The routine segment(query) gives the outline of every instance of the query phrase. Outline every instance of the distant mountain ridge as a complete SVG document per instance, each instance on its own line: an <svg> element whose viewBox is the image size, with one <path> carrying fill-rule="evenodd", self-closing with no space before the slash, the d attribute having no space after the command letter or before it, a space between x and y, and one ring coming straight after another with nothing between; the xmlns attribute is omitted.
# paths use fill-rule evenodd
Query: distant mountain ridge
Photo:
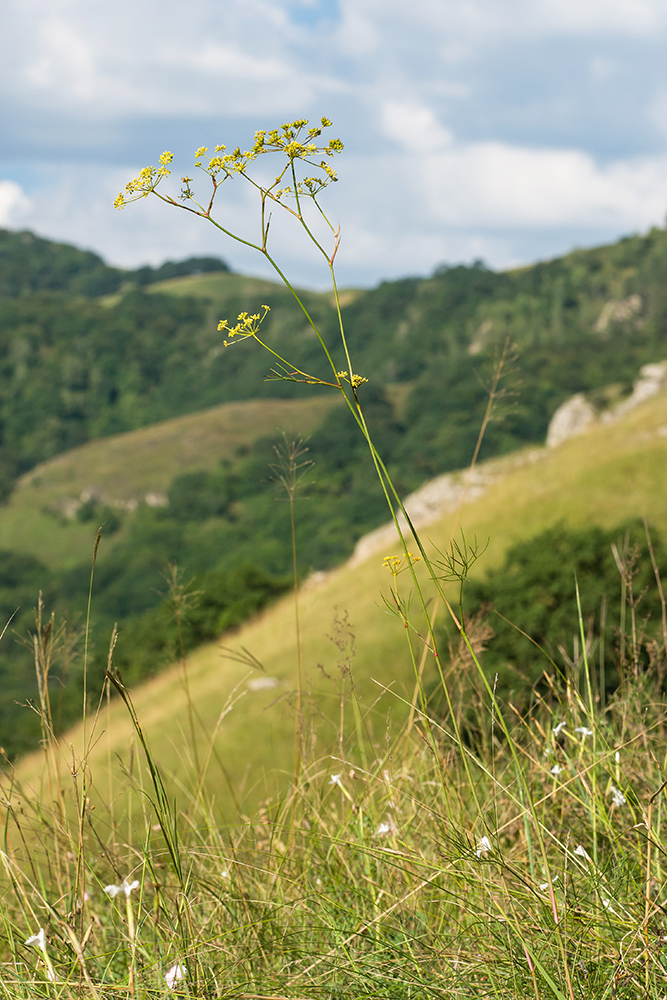
<svg viewBox="0 0 667 1000"><path fill-rule="evenodd" d="M0 295L13 298L41 291L53 291L93 297L117 292L123 284L143 286L156 282L186 275L218 271L229 272L230 268L223 260L213 257L195 257L179 262L168 261L156 268L144 266L134 270L126 270L110 266L98 255L91 251L84 251L74 246L45 239L27 230L15 231L0 228Z"/></svg>
<svg viewBox="0 0 667 1000"><path fill-rule="evenodd" d="M667 353L667 233L656 228L647 234L511 272L491 272L481 263L438 268L431 277L384 282L372 290L356 291L343 308L349 345L359 371L371 380L365 390L381 398L392 385L402 387L395 416L403 428L395 456L411 489L430 476L465 465L472 452L494 366L506 343L511 345L502 384L503 400L486 438L484 455L503 453L527 441L542 441L554 410L574 393L628 393L641 365L662 360ZM252 344L224 351L216 320L254 309L269 298L272 312L265 328L268 339L303 367L325 375L318 344L297 306L283 286L231 274L224 260L201 258L128 272L107 266L98 255L34 236L0 229L0 475L7 489L14 477L39 462L80 443L228 401L261 397L288 398L301 393L300 385L264 380L270 364ZM336 319L330 295L304 292L304 300L342 367L344 359L337 345Z"/></svg>

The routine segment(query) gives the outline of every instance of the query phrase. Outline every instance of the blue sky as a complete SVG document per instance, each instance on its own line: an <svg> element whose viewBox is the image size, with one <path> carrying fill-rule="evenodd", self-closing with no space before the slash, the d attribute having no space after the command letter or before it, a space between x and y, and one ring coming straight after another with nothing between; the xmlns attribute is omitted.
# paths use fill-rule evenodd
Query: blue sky
<svg viewBox="0 0 667 1000"><path fill-rule="evenodd" d="M347 148L337 162L340 181L326 193L326 208L343 233L338 265L341 284L371 285L382 279L429 272L440 263L484 259L494 267L510 267L664 224L667 208L667 4L662 0L378 0L114 0L4 0L0 14L0 88L3 122L0 143L0 225L26 229L97 250L113 263L128 266L197 254L220 254L239 270L267 274L262 261L228 243L201 221L146 200L117 213L111 204L125 181L167 148L175 152L174 173L192 172L193 151L200 145L248 145L256 129L269 128L296 117L330 117ZM327 273L298 232L287 226L274 234L274 252L297 283L324 288ZM222 208L227 222L250 233L257 217L249 193L238 183Z"/></svg>

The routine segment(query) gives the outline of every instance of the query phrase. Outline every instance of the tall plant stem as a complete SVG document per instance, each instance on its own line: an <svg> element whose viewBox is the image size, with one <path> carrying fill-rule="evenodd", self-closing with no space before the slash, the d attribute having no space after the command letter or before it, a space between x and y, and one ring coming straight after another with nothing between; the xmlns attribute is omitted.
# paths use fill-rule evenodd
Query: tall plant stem
<svg viewBox="0 0 667 1000"><path fill-rule="evenodd" d="M295 504L294 491L291 491L289 499L290 505L290 516L292 551L293 583L295 628L295 633L297 657L297 699L295 725L294 776L294 785L298 784L302 761L303 751L303 655L301 637L299 602L299 593L297 563L296 529L295 522Z"/></svg>

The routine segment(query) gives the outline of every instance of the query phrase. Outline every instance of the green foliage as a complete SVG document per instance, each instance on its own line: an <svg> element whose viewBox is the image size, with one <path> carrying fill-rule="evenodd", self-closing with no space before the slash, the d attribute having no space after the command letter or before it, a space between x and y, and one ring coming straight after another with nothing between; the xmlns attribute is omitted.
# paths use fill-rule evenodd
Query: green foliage
<svg viewBox="0 0 667 1000"><path fill-rule="evenodd" d="M209 273L230 273L230 268L224 261L216 257L194 257L181 261L167 261L158 267L143 266L132 273L132 277L136 284L142 287L156 282L169 280L180 277Z"/></svg>
<svg viewBox="0 0 667 1000"><path fill-rule="evenodd" d="M184 590L182 607L169 595L165 596L158 606L140 616L128 619L122 629L122 641L118 648L115 661L125 680L133 684L152 675L187 652L204 642L214 640L224 632L239 625L290 586L290 578L268 573L257 565L243 564L230 571L208 570L193 578Z"/></svg>
<svg viewBox="0 0 667 1000"><path fill-rule="evenodd" d="M219 467L176 477L164 510L140 505L99 574L98 614L122 611L125 644L101 660L92 635L90 670L71 674L71 638L39 609L33 646L39 700L35 707L45 753L41 802L12 777L4 792L7 893L3 990L37 981L87 992L229 994L260 996L499 996L659 996L667 979L661 953L666 882L660 859L665 721L662 693L667 659L667 611L659 579L659 601L647 596L656 560L666 555L656 537L650 570L643 567L626 525L617 544L602 530L570 532L560 525L515 548L487 581L469 586L471 611L464 612L463 590L480 548L463 536L435 560L411 525L419 556L410 552L400 530L401 554L384 558L394 583L385 604L403 624L416 679L413 693L382 682L370 708L352 674L355 637L345 612L336 616L331 638L340 658L335 678L318 662L327 691L303 686L301 617L296 593L297 697L284 682L293 672L265 679L286 689L272 703L293 711L294 767L280 799L265 798L254 822L243 800L249 767L238 784L216 744L223 721L241 697L266 685L245 685L237 671L262 666L252 651L227 651L232 674L228 697L210 727L192 697L186 650L240 623L290 584L276 573L292 543L296 576L294 455L305 456L306 446L278 448L265 438ZM450 303L449 328L424 331L422 356L407 354L415 392L437 394L440 378L449 379L447 398L425 408L435 442L409 436L424 414L408 401L412 427L405 432L381 386L387 357L378 357L375 383L352 369L343 323L339 329L349 371L334 369L337 386L373 456L371 464L359 438L322 426L311 441L322 456L325 489L310 479L305 551L328 559L323 542L345 549L376 511L362 468L373 464L385 490L404 490L378 458L377 446L392 465L419 476L443 445L445 463L472 446L478 403L511 398L496 372L479 375L498 352L511 373L507 336L498 341L509 287L477 263L462 276L441 268L432 280ZM555 349L566 374L585 311L576 294L600 270L574 256L567 268L546 266L531 277L550 312L550 338L523 337L534 389L488 442L498 452L531 437L543 361ZM325 160L316 167L324 176L297 178L295 165L342 150L339 139L321 147L313 141L332 123L323 117L320 128L302 120L256 135L252 150L211 157L201 148L195 166L214 180L246 177L246 166L271 149L288 157L271 189L258 188L262 201L261 250L271 262L264 205L294 195L297 218L310 236L299 202L337 178ZM180 755L178 785L165 777L123 677L135 682L179 657L183 706L169 703L172 751ZM650 327L648 308L662 305L633 291L628 299L607 301L592 330L601 343L614 339L613 322L633 320L636 352L616 350L618 378L624 379L638 355L659 345L661 327ZM85 693L99 699L114 687L132 724L128 763L120 759L127 814L119 820L112 770L114 706L108 702L106 735L89 716ZM534 639L527 653L516 646L516 631L499 629L485 656L484 618L493 597L528 613L526 627L551 649L541 691ZM414 280L395 289L404 320L393 326L392 290L378 290L378 311L388 336L404 340L406 316L416 323L435 305ZM444 583L458 581L460 617L449 663L439 656L428 592L419 579L422 572L450 612ZM310 348L304 343L280 344L279 368L288 382L331 387L290 347ZM168 151L126 186L115 206L155 193L173 157ZM223 831L206 780L215 761L240 824ZM620 619L615 663L619 689L606 707L605 649L608 611ZM429 653L437 663L447 713L442 724L425 699L421 676ZM579 374L588 391L599 390L599 354L589 344L578 353ZM64 755L57 732L83 694L84 726ZM167 592L156 607L144 597L159 557L170 560ZM397 696L407 722L394 742L394 723L377 710L384 696ZM242 311L228 336L255 337L259 316ZM620 601L608 596L610 549L623 586ZM181 554L198 569L187 586L171 561ZM61 662L58 716L51 699L56 651ZM180 194L203 219L212 218L194 199L189 177ZM108 784L93 781L96 755L106 760ZM530 280L517 297L518 274L512 302L532 307ZM40 569L8 563L7 581ZM178 723L186 711L189 743L178 748ZM153 316L137 292L120 301ZM327 700L337 716L335 727L320 726ZM399 594L398 576L406 570L413 594ZM85 585L77 568L69 582L73 596ZM259 717L246 700L240 725ZM293 456L289 479L280 467L281 453ZM100 890L125 907L106 911ZM21 952L21 940L38 951L30 963ZM99 512L91 502L79 514L91 519ZM597 683L590 672L594 654L601 670ZM274 475L258 483L258 471L267 466ZM98 787L105 809L93 812ZM378 346L366 337L367 360ZM276 191L286 174L294 187ZM290 503L276 504L281 485Z"/></svg>
<svg viewBox="0 0 667 1000"><path fill-rule="evenodd" d="M29 645L24 645L25 637L34 627L34 609L37 603L38 594L43 593L45 600L52 602L57 594L47 568L36 558L9 551L0 552L0 631L6 628L2 641L3 656L0 660L0 744L9 757L33 746L40 733L39 721L36 713L25 711L20 713L20 723L17 719L17 702L24 703L35 694L34 650ZM54 687L60 682L55 674L52 680Z"/></svg>
<svg viewBox="0 0 667 1000"><path fill-rule="evenodd" d="M67 292L71 295L97 296L116 291L120 286L123 276L123 271L110 267L97 255L89 251L82 251L70 245L56 243L36 236L29 231L15 232L0 228L0 297L12 297L29 296L36 292L51 291Z"/></svg>
<svg viewBox="0 0 667 1000"><path fill-rule="evenodd" d="M509 336L516 360L506 373L505 394L484 440L485 457L543 438L553 410L573 392L627 391L642 364L664 357L667 308L663 279L667 268L667 233L653 229L650 234L514 272L496 274L482 265L441 267L429 279L409 278L355 294L341 312L359 371L372 379L369 386L401 382L411 387L400 441L392 442L384 458L402 471L407 485L469 461L487 399L487 389L498 353ZM308 370L323 374L318 344L286 289L268 286L249 303L247 290L231 286L214 305L177 296L143 295L130 286L196 272L225 274L228 266L215 258L197 258L127 273L108 268L96 256L26 234L0 233L0 421L0 483L6 492L17 472L92 437L115 433L226 400L300 393L298 384L263 380L269 372L265 355L252 347L223 350L216 326L220 316L232 317L270 297L272 312L265 326L267 341ZM130 290L106 307L80 297L99 272ZM332 340L337 322L330 298L306 293L303 301L324 335ZM609 303L627 301L631 306L609 311Z"/></svg>
<svg viewBox="0 0 667 1000"><path fill-rule="evenodd" d="M665 356L667 233L655 229L647 235L507 274L496 274L477 262L470 267L441 267L429 279L409 278L344 298L343 317L356 368L371 380L359 389L371 434L402 494L419 485L425 477L467 465L474 449L498 358L509 336L512 343L491 422L486 431L481 458L543 439L552 411L571 393L584 390L603 403L608 386L618 395L628 390L641 364ZM197 258L131 273L108 268L94 255L31 236L2 231L0 241L0 495L7 495L18 472L92 438L122 432L227 400L302 394L302 385L267 380L267 357L252 344L222 349L216 321L270 300L272 311L265 325L267 343L324 377L319 344L285 289L264 284L250 295L216 258ZM279 578L288 571L290 544L289 510L273 480L274 441L266 438L224 466L176 476L168 491L168 508L123 513L102 502L88 501L78 511L80 521L101 523L114 544L104 550L97 569L95 615L100 638L115 621L133 620L157 607L166 564L176 561L188 578L210 572L231 573L242 565L260 565ZM308 440L309 457L316 463L296 508L300 575L331 566L351 553L357 538L386 517L385 503L367 468L367 446L353 421L333 412ZM80 615L86 605L89 567L84 565L39 581L61 610ZM145 293L135 285L198 272L222 276L212 299ZM337 321L330 297L304 293L303 301L324 335L334 341ZM384 385L403 383L405 403L397 410L389 403ZM122 287L126 291L103 304L90 297ZM32 608L37 593L25 591L20 604ZM31 668L14 672L29 689ZM634 302L630 309L608 310L612 302ZM23 653L17 649L8 656L13 663Z"/></svg>
<svg viewBox="0 0 667 1000"><path fill-rule="evenodd" d="M83 503L76 513L76 519L82 523L94 524L96 528L101 525L106 535L112 535L116 533L121 526L122 520L120 513L117 509L106 504L101 504L92 498Z"/></svg>
<svg viewBox="0 0 667 1000"><path fill-rule="evenodd" d="M176 520L184 522L206 520L213 517L222 517L229 513L230 506L235 497L235 480L226 467L216 470L202 470L178 476L171 483L168 492L169 515Z"/></svg>
<svg viewBox="0 0 667 1000"><path fill-rule="evenodd" d="M97 297L117 292L122 284L143 286L183 276L217 272L230 273L229 266L217 257L194 257L181 261L168 261L157 267L145 266L130 272L108 266L96 253L41 238L28 231L14 232L0 228L0 296L12 298L31 295L36 292L51 291L63 292L76 296Z"/></svg>
<svg viewBox="0 0 667 1000"><path fill-rule="evenodd" d="M543 442L552 412L575 392L601 393L611 387L621 394L629 390L642 364L663 359L667 353L665 337L667 304L664 293L664 275L667 270L667 236L663 230L652 230L647 236L630 238L610 247L575 252L558 260L499 275L478 268L445 270L419 285L409 309L414 322L398 352L386 351L387 359L410 353L414 383L406 410L407 429L400 448L400 459L424 477L464 465L469 461L486 403L486 390L499 352L508 338L515 361L506 371L504 393L484 440L482 458L505 452L527 442ZM613 302L630 304L613 309Z"/></svg>
<svg viewBox="0 0 667 1000"><path fill-rule="evenodd" d="M6 842L22 848L4 852L4 917L1 937L2 995L9 1000L59 994L153 997L173 995L406 1000L468 1000L474 997L609 1000L659 999L667 986L663 919L667 885L661 853L666 719L653 676L634 679L604 713L586 707L571 687L557 685L552 703L540 702L521 720L493 711L494 727L504 724L505 741L488 734L471 746L436 721L393 729L359 701L351 676L347 695L334 698L337 712L359 718L359 725L328 734L315 704L307 705L307 757L298 773L256 779L245 760L236 774L214 743L235 704L225 704L209 725L199 716L188 740L175 720L169 734L180 768L173 775L152 740L153 705L140 711L117 671L110 676L123 701L110 706L106 732L89 723L87 742L62 745L47 725L42 758L11 775L2 798ZM479 705L475 689L465 678L455 713L475 708L481 733L493 734L488 705ZM267 724L264 705L245 721L255 732ZM234 821L220 822L220 799L233 803ZM181 672L180 698L188 699L187 674ZM289 699L281 697L280 712L290 712ZM110 770L113 747L121 765Z"/></svg>
<svg viewBox="0 0 667 1000"><path fill-rule="evenodd" d="M175 301L136 292L123 298L117 306L107 309L94 302L41 293L26 299L0 298L0 459L20 471L92 437L129 430L194 407L191 395L189 405L179 360L196 341L195 333L202 316L201 305L188 300ZM191 371L194 392L195 371Z"/></svg>
<svg viewBox="0 0 667 1000"><path fill-rule="evenodd" d="M488 678L498 678L497 689L504 698L511 689L520 700L531 686L540 680L544 671L553 676L555 670L577 681L581 665L581 646L577 599L578 586L585 633L590 646L589 655L595 668L606 659L620 664L621 670L646 669L651 658L650 649L661 626L661 606L653 570L648 554L645 527L640 523L629 523L608 531L596 526L575 530L561 523L508 549L502 566L491 570L483 580L471 580L464 587L464 617L469 622L478 622L483 614L494 633L481 659ZM620 636L629 630L628 596L635 595L636 645L626 644L623 652L616 649ZM667 549L654 528L649 533L658 565L667 566ZM620 676L609 665L597 681L605 687L602 697L617 686Z"/></svg>

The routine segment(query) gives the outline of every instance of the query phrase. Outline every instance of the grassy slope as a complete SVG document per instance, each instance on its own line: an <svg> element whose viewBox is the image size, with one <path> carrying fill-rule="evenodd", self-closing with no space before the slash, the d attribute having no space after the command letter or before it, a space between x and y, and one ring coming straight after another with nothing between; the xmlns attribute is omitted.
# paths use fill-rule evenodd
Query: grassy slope
<svg viewBox="0 0 667 1000"><path fill-rule="evenodd" d="M319 423L334 401L328 396L299 400L266 400L229 403L113 437L94 440L41 464L21 478L8 504L0 509L0 546L35 555L54 568L63 568L87 558L92 549L91 526L60 515L68 500L77 499L84 490L93 489L106 502L112 503L143 499L148 493L164 493L173 477L181 473L214 466L222 459L233 454L236 448L279 430L306 435ZM122 538L122 529L109 543Z"/></svg>
<svg viewBox="0 0 667 1000"><path fill-rule="evenodd" d="M163 493L176 474L215 466L238 447L282 430L307 437L337 400L321 395L309 399L291 400L265 399L229 403L107 438L96 439L41 464L22 477L8 503L0 508L0 549L10 549L38 557L50 567L66 569L91 557L94 534L89 525L61 515L68 501L79 498L82 491L93 490L106 502L114 503L143 498L150 493ZM271 281L219 272L178 278L148 286L147 291L202 298L209 302L211 324L226 312L226 304L231 297L255 302L283 290ZM123 529L105 542L108 547L123 539ZM102 298L109 306L119 300L120 293ZM355 290L342 292L346 302L356 294ZM317 299L320 295L308 292L308 299Z"/></svg>
<svg viewBox="0 0 667 1000"><path fill-rule="evenodd" d="M491 540L480 571L498 562L508 545L562 519L573 525L599 524L612 526L627 517L645 515L660 531L667 532L667 394L662 394L631 413L618 424L602 426L551 451L537 450L493 463L496 471L505 470L482 498L464 508L460 521L467 534ZM283 783L292 759L292 712L284 696L294 690L296 661L291 598L286 598L223 642L232 649L249 649L279 683L272 690L248 690L249 669L222 656L219 645L205 646L190 657L190 685L196 708L209 732L232 697L239 700L223 720L215 743L219 757L235 782L242 781L254 801L263 794L263 780L270 774L270 785ZM365 707L378 698L377 727L384 727L388 709L396 719L406 711L399 698L412 695L413 681L401 627L382 609L381 594L387 592L389 580L381 565L384 549L357 566L344 566L300 594L307 698L318 736L317 752L334 745L338 715L337 670L340 654L330 639L334 617L347 610L357 646L354 667L357 689ZM176 667L135 691L136 705L159 761L167 771L181 772L187 752L187 712L180 672ZM127 762L131 731L123 707L115 703L103 724L109 735L100 741L93 754L98 770L117 753ZM423 532L432 544L445 548L459 521L455 515L447 515ZM210 776L219 800L229 805L215 761ZM23 775L36 781L36 758L22 764ZM67 739L79 745L82 734L73 732ZM396 694L383 693L383 687L392 685ZM98 772L98 789L107 785ZM328 681L317 664L333 677Z"/></svg>
<svg viewBox="0 0 667 1000"><path fill-rule="evenodd" d="M270 294L278 288L282 291L283 287L275 282L234 273L215 272L199 275L192 275L155 283L147 287L147 291L170 294L180 297L190 296L215 300L223 300L233 295L253 297ZM344 288L339 291L340 304L345 306L364 293L363 289ZM317 293L307 292L308 297L321 295L333 304L333 292Z"/></svg>
<svg viewBox="0 0 667 1000"><path fill-rule="evenodd" d="M266 280L233 273L215 272L205 274L180 277L156 283L147 287L148 292L166 293L181 297L191 296L216 300L238 295L256 296L269 294L276 289L276 283Z"/></svg>

